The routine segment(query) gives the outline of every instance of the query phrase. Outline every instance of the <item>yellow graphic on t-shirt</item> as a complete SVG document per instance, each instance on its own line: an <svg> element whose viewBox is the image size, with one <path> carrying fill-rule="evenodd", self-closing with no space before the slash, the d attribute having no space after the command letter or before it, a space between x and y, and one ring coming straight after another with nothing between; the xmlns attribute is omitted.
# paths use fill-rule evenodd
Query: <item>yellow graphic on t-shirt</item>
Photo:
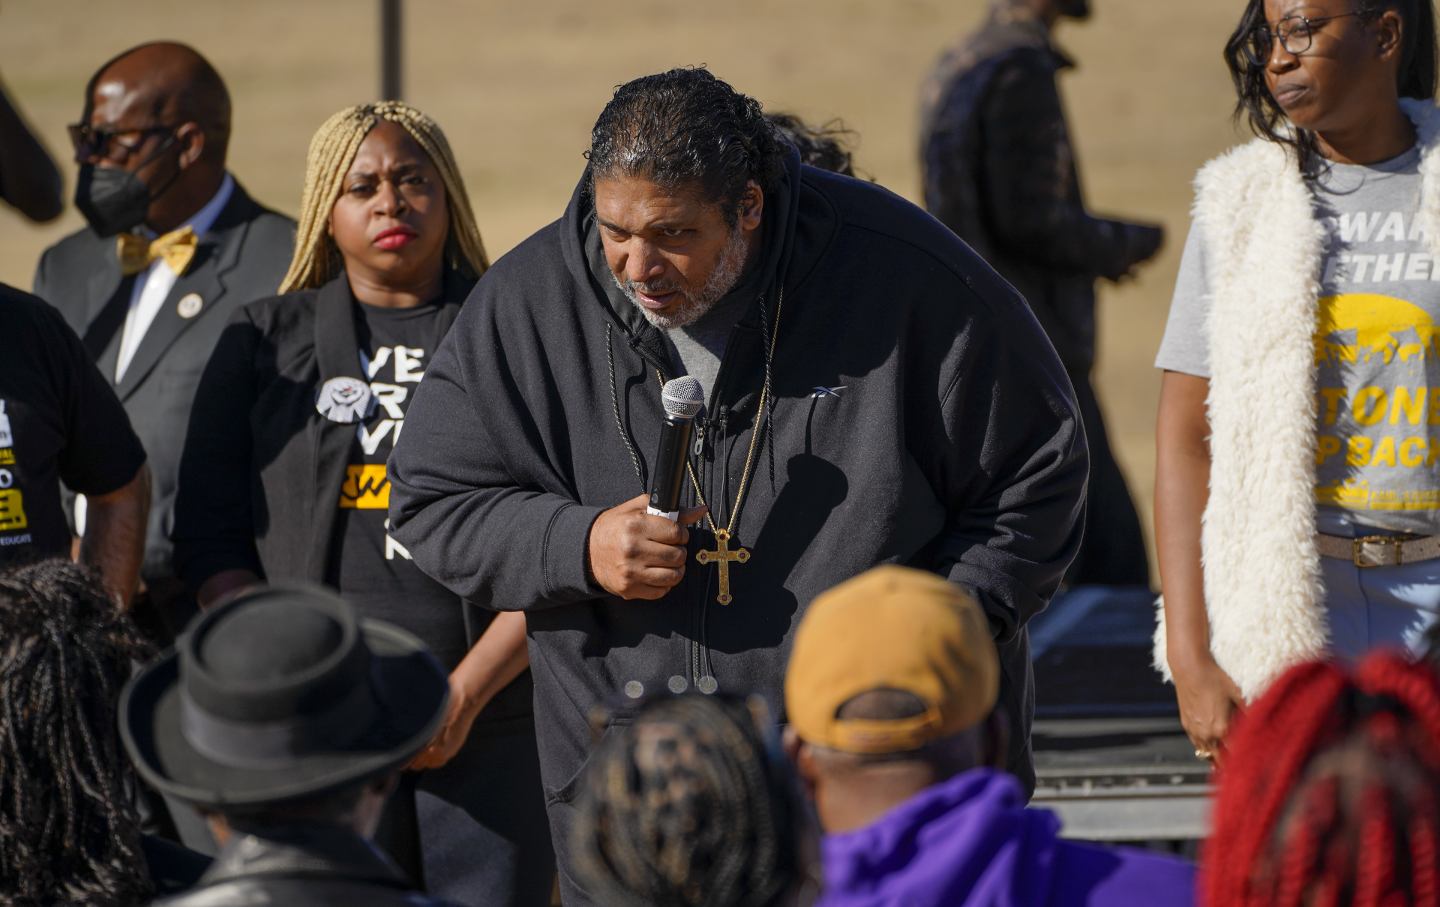
<svg viewBox="0 0 1440 907"><path fill-rule="evenodd" d="M12 448L4 448L0 450L0 466L14 465L16 462L15 454Z"/></svg>
<svg viewBox="0 0 1440 907"><path fill-rule="evenodd" d="M1321 298L1315 335L1315 360L1317 364L1368 362L1378 356L1386 365L1396 361L1423 360L1440 351L1436 342L1440 332L1431 316L1421 307L1397 298L1379 294L1344 294Z"/></svg>
<svg viewBox="0 0 1440 907"><path fill-rule="evenodd" d="M1372 489L1368 482L1351 480L1316 488L1316 503L1335 506L1354 511L1363 510L1408 512L1440 510L1440 489L1408 490L1386 490Z"/></svg>
<svg viewBox="0 0 1440 907"><path fill-rule="evenodd" d="M28 519L24 509L22 491L12 488L0 490L0 532L21 530L28 527Z"/></svg>
<svg viewBox="0 0 1440 907"><path fill-rule="evenodd" d="M388 509L389 485L386 473L386 465L382 464L354 464L347 466L345 482L342 486L338 507L346 509Z"/></svg>
<svg viewBox="0 0 1440 907"><path fill-rule="evenodd" d="M1440 386L1433 386L1428 362L1440 355L1440 327L1425 309L1410 302L1383 294L1355 293L1321 298L1314 340L1315 360L1323 381L1316 391L1317 427L1315 462L1322 475L1315 488L1316 502L1355 511L1431 511L1440 509L1440 487L1428 479L1440 461Z"/></svg>

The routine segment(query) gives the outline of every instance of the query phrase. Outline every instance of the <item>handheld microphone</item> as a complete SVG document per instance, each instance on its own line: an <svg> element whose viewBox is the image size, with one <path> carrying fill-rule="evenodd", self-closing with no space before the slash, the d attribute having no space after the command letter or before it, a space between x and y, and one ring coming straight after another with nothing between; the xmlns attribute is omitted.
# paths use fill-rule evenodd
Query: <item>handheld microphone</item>
<svg viewBox="0 0 1440 907"><path fill-rule="evenodd" d="M653 472L647 513L674 521L678 520L680 495L686 471L688 452L694 419L704 405L703 388L698 380L691 376L681 376L666 383L662 390L662 402L666 415L661 431L660 444Z"/></svg>

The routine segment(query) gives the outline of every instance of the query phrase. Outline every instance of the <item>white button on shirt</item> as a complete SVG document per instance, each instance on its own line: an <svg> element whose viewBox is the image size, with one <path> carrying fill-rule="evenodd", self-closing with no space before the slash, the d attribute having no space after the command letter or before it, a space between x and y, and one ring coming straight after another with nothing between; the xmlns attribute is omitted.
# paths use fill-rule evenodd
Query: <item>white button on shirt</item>
<svg viewBox="0 0 1440 907"><path fill-rule="evenodd" d="M137 274L121 335L116 364L115 383L121 381L142 340L179 278L162 259L157 259L145 270ZM217 194L189 220L178 229L189 226L200 239L209 231L230 199L234 189L234 179L227 173ZM148 239L154 239L156 235L146 227L141 229Z"/></svg>

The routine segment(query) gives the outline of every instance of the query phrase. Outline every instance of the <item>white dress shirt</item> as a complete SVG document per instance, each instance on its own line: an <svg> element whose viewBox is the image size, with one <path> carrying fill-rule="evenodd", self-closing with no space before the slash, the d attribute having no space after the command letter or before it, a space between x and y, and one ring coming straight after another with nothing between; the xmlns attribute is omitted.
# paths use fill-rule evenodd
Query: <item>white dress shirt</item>
<svg viewBox="0 0 1440 907"><path fill-rule="evenodd" d="M178 279L178 275L160 258L136 276L120 340L116 365L115 383L119 384L145 335ZM232 195L235 183L227 172L221 186L214 197L179 229L189 226L200 240L210 230ZM153 240L157 234L143 226L140 231L148 239Z"/></svg>

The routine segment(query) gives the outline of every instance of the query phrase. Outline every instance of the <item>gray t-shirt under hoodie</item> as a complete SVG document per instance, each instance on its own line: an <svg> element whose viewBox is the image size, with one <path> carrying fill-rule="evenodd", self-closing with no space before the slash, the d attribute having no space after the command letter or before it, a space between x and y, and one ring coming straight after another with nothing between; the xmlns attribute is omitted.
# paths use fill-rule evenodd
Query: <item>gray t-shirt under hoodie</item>
<svg viewBox="0 0 1440 907"><path fill-rule="evenodd" d="M1331 164L1310 183L1317 211L1328 231L1315 337L1316 395L1316 499L1322 514L1346 515L1355 523L1391 530L1440 535L1440 317L1440 266L1417 220L1420 196L1419 151L1417 147L1390 161L1364 166ZM1155 363L1159 368L1207 378L1210 373L1205 325L1211 292L1207 277L1207 248L1199 230L1192 228L1184 252L1165 334Z"/></svg>

